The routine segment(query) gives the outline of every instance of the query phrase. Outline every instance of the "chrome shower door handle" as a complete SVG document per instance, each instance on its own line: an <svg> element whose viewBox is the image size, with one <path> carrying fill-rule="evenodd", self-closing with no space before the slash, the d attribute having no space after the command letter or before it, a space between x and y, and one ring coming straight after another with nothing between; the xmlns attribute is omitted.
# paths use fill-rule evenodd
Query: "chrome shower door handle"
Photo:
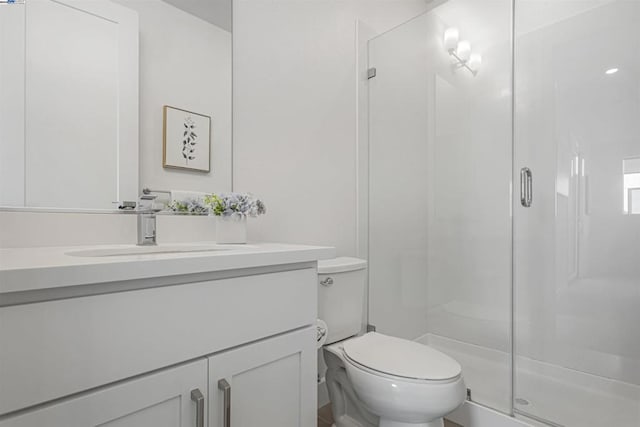
<svg viewBox="0 0 640 427"><path fill-rule="evenodd" d="M205 401L204 396L199 389L195 389L191 391L191 400L196 403L196 420L195 427L205 427L204 416L204 409Z"/></svg>
<svg viewBox="0 0 640 427"><path fill-rule="evenodd" d="M231 387L227 380L223 378L218 381L218 389L223 391L223 427L231 427Z"/></svg>
<svg viewBox="0 0 640 427"><path fill-rule="evenodd" d="M524 207L531 207L532 203L533 195L533 191L532 174L531 170L527 167L523 167L520 172L520 193L521 205Z"/></svg>

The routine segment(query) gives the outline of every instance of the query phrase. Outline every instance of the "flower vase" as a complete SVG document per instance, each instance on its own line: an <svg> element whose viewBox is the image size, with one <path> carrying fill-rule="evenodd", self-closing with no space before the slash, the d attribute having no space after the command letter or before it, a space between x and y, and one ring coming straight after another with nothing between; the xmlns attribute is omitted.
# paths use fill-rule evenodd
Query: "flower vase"
<svg viewBox="0 0 640 427"><path fill-rule="evenodd" d="M221 244L245 244L247 240L247 233L246 229L247 219L245 216L215 216L216 222L216 243Z"/></svg>

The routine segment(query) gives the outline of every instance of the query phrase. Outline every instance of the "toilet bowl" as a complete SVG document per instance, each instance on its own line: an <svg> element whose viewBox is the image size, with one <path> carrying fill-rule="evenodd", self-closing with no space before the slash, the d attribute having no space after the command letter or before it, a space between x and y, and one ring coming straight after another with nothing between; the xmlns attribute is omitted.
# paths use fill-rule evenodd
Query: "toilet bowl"
<svg viewBox="0 0 640 427"><path fill-rule="evenodd" d="M364 261L351 258L340 258L319 263L319 314L328 326L329 344L323 347L323 354L327 369L325 376L336 427L443 427L443 417L464 402L466 391L461 366L452 358L428 346L419 343L374 332L359 335L365 284ZM335 306L339 307L340 312L335 314ZM332 334L332 326L339 331ZM345 309L354 310L345 314Z"/></svg>
<svg viewBox="0 0 640 427"><path fill-rule="evenodd" d="M328 368L326 378L337 427L371 426L392 427L443 427L443 417L464 402L466 389L459 364L453 359L438 351L422 344L376 333L369 333L324 347L324 353Z"/></svg>

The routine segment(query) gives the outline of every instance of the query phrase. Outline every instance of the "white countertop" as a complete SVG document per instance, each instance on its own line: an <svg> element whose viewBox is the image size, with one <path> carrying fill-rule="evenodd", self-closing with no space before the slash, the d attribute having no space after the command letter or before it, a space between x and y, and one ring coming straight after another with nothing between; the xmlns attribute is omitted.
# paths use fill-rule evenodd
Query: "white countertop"
<svg viewBox="0 0 640 427"><path fill-rule="evenodd" d="M310 246L272 243L250 243L246 245L235 245L232 249L213 252L191 252L144 254L109 256L74 256L67 253L85 250L108 249L125 249L135 247L134 245L116 245L26 248L10 248L0 249L0 293L27 291L110 282L239 269L315 261L335 257L335 249L331 247ZM172 244L167 246L191 246L214 245L214 242L199 242L191 244Z"/></svg>

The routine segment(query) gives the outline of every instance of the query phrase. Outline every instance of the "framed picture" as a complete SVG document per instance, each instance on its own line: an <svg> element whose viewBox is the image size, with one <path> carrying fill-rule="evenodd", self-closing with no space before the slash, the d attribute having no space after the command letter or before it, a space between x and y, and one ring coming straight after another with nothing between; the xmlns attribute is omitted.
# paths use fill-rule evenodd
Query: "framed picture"
<svg viewBox="0 0 640 427"><path fill-rule="evenodd" d="M165 105L163 109L163 167L206 172L210 172L211 126L211 117L189 111Z"/></svg>

